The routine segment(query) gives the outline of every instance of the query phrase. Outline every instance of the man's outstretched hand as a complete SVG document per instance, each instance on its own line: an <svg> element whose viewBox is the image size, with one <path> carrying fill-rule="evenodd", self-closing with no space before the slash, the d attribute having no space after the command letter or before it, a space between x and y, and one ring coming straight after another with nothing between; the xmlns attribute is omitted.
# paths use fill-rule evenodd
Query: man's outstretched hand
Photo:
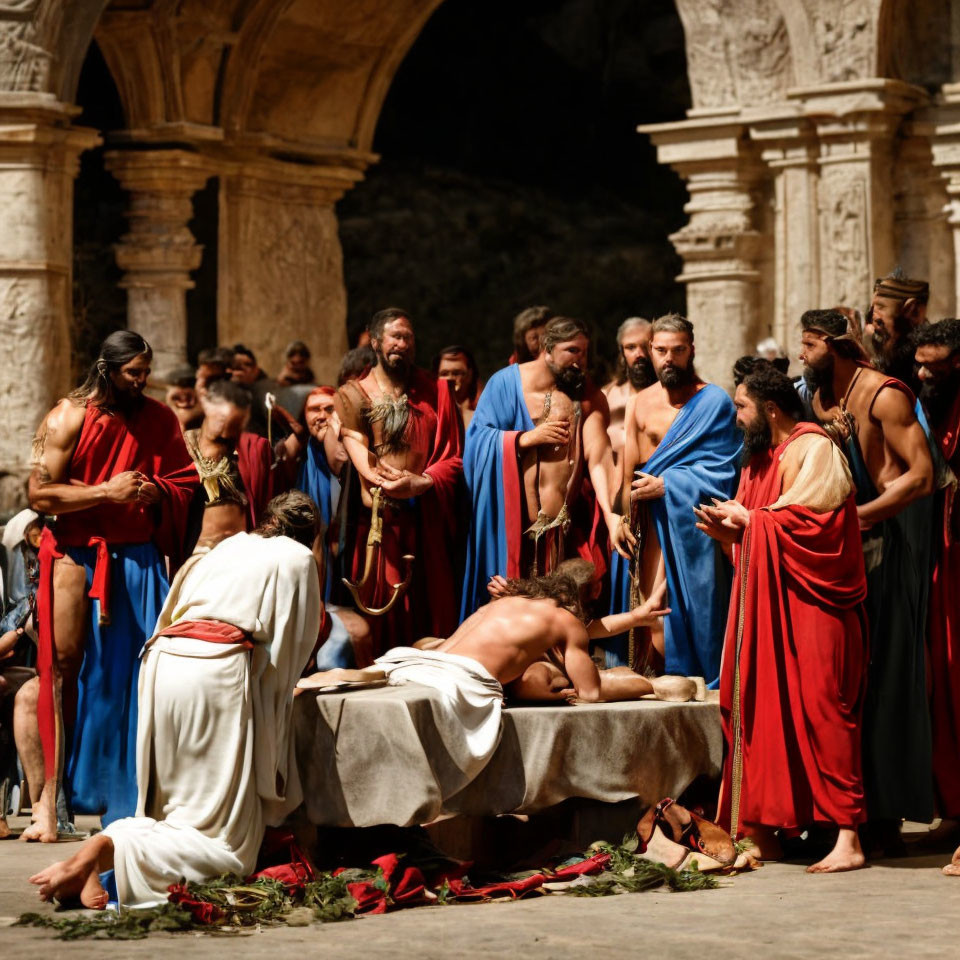
<svg viewBox="0 0 960 960"><path fill-rule="evenodd" d="M496 599L508 595L508 585L506 579L500 575L493 575L487 585L487 590L492 599Z"/></svg>
<svg viewBox="0 0 960 960"><path fill-rule="evenodd" d="M631 501L659 499L663 497L665 492L664 479L641 472L631 483Z"/></svg>
<svg viewBox="0 0 960 960"><path fill-rule="evenodd" d="M606 518L611 546L626 560L632 560L632 551L636 549L637 541L635 536L630 527L628 518L612 512Z"/></svg>
<svg viewBox="0 0 960 960"><path fill-rule="evenodd" d="M731 544L740 542L746 529L750 522L750 515L748 510L735 500L720 501L714 498L712 506L704 504L693 508L697 520L696 527L718 542Z"/></svg>
<svg viewBox="0 0 960 960"><path fill-rule="evenodd" d="M666 600L667 584L665 579L653 591L644 603L633 609L632 613L637 626L650 626L658 619L672 613L671 608L662 606Z"/></svg>

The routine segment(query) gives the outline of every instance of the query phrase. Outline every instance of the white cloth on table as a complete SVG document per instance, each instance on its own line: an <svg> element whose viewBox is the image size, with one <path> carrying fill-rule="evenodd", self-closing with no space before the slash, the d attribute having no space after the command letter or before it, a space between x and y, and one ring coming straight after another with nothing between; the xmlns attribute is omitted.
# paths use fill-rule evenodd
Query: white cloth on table
<svg viewBox="0 0 960 960"><path fill-rule="evenodd" d="M138 816L113 822L103 832L113 840L116 882L120 903L129 907L154 905L167 899L167 887L183 878L200 881L228 872L244 876L253 870L265 825L277 825L302 799L291 730L294 685L316 642L320 623L321 597L316 563L310 550L288 538L241 533L222 541L209 553L191 558L175 579L152 638L145 647L139 682L139 719L137 743ZM255 649L185 637L162 636L164 628L178 622L206 619L228 623L249 634Z"/></svg>
<svg viewBox="0 0 960 960"><path fill-rule="evenodd" d="M385 671L390 685L416 683L432 688L441 694L443 706L448 715L437 727L450 758L463 775L462 783L453 786L458 790L474 779L487 764L500 742L503 687L479 662L467 657L439 651L397 647L375 661L377 666Z"/></svg>

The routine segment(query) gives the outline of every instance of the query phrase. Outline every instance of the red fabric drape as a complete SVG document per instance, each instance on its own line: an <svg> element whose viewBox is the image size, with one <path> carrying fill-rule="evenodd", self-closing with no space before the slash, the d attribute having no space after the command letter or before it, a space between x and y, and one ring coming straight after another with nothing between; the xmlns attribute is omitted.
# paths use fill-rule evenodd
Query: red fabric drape
<svg viewBox="0 0 960 960"><path fill-rule="evenodd" d="M53 673L56 647L53 629L53 565L68 545L97 547L97 557L90 596L99 601L101 621L109 623L110 570L109 546L142 543L152 540L175 566L181 562L188 507L199 480L187 451L174 413L161 403L145 397L142 407L127 415L109 413L93 405L87 407L81 431L64 482L94 486L126 471L139 470L158 486L162 494L161 503L153 507L136 501L121 504L107 503L58 517L54 528L46 527L41 543L37 609L39 694L38 717L45 758L46 778L56 775L62 750L62 721L55 701Z"/></svg>
<svg viewBox="0 0 960 960"><path fill-rule="evenodd" d="M248 530L254 529L263 517L268 503L275 494L275 471L271 470L273 455L269 444L266 439L246 430L241 436L237 446L238 467L248 500Z"/></svg>
<svg viewBox="0 0 960 960"><path fill-rule="evenodd" d="M778 827L802 827L819 821L849 827L864 820L860 750L860 721L867 659L864 608L866 584L858 520L852 495L841 508L824 514L796 505L773 511L765 509L780 496L779 460L789 443L806 433L824 433L818 426L803 424L777 449L751 463L743 472L737 499L751 511L751 522L738 556L721 672L721 709L726 748L719 824L737 834L746 822ZM733 744L734 684L739 664L742 771L738 822L731 825L734 766ZM742 635L736 655L742 617Z"/></svg>
<svg viewBox="0 0 960 960"><path fill-rule="evenodd" d="M929 662L934 776L940 815L950 819L960 817L960 541L955 533L959 525L953 515L956 507L956 487L950 486L938 493L941 523L936 541L936 556L929 603ZM960 434L960 394L942 424L934 425L934 434L944 457L956 473L960 476L960 458L957 453Z"/></svg>

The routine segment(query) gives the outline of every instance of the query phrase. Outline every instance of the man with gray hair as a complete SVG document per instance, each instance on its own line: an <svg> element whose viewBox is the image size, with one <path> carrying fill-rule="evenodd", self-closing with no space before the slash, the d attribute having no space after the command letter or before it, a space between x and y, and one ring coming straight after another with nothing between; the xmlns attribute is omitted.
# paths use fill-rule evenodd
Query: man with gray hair
<svg viewBox="0 0 960 960"><path fill-rule="evenodd" d="M638 317L631 317L624 321L617 330L617 365L615 377L602 389L610 409L610 424L608 429L615 465L619 463L625 441L624 417L627 404L632 397L655 381L649 355L649 343L651 335L651 321ZM620 486L618 476L616 486Z"/></svg>
<svg viewBox="0 0 960 960"><path fill-rule="evenodd" d="M720 548L697 531L692 508L715 497L725 501L733 496L740 448L733 404L723 389L703 381L696 373L693 324L679 314L668 314L653 321L650 351L657 382L637 394L627 405L622 497L625 514L634 512L627 536L633 556L621 547L620 555L630 558L632 570L618 560L613 571L611 610L616 613L636 606L639 597L650 595L665 577L671 611L662 633L652 629L645 648L648 655L660 654L666 674L701 675L711 687L718 684L731 572ZM620 647L607 646L608 665L651 667L655 663L621 642Z"/></svg>
<svg viewBox="0 0 960 960"><path fill-rule="evenodd" d="M602 575L605 545L598 513L602 515L611 537L621 536L622 526L610 507L609 480L613 465L607 430L609 415L606 397L586 379L590 331L582 321L557 316L546 324L538 356L529 362L511 365L493 375L482 393L465 438L464 473L473 506L460 615L461 622L488 600L487 585L493 576L512 578L549 574L565 557L577 554L599 565ZM583 496L583 476L585 467L595 494L595 504Z"/></svg>

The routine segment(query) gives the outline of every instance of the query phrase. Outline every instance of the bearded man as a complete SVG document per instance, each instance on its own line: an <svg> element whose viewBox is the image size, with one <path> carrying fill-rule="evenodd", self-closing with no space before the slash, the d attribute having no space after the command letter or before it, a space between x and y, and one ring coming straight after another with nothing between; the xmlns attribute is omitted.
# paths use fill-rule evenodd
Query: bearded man
<svg viewBox="0 0 960 960"><path fill-rule="evenodd" d="M736 575L727 626L720 694L726 748L719 820L733 835L753 838L758 858L775 859L780 855L776 829L802 829L820 822L839 830L834 850L807 872L840 872L864 866L857 830L865 815L861 763L861 715L867 658L866 583L851 474L843 453L819 426L799 422L803 406L788 376L764 362L736 388L737 425L743 430L746 461L735 501L699 506L697 527L720 543L735 545Z"/></svg>
<svg viewBox="0 0 960 960"><path fill-rule="evenodd" d="M348 381L336 392L335 409L341 425L341 438L356 473L346 503L343 562L356 591L355 598L361 611L372 614L375 653L399 644L411 644L424 635L445 636L455 624L457 604L453 549L456 526L454 505L462 467L462 429L452 386L415 367L415 333L408 312L390 307L375 314L368 328L378 363L364 379ZM383 614L375 613L393 600L392 607ZM382 539L378 542L377 524L382 524ZM380 515L374 523L374 508Z"/></svg>
<svg viewBox="0 0 960 960"><path fill-rule="evenodd" d="M316 641L322 610L316 563L310 549L320 529L317 507L304 494L294 490L270 501L261 525L251 534L238 533L209 552L192 557L179 572L144 651L140 690L140 726L136 742L138 795L135 816L116 821L84 843L73 857L30 877L42 900L79 898L85 908L104 909L108 898L98 874L113 869L121 908L149 907L167 903L168 886L183 881L202 882L224 874L248 875L253 870L267 824L278 826L302 799L292 736L293 689Z"/></svg>
<svg viewBox="0 0 960 960"><path fill-rule="evenodd" d="M196 549L207 551L224 539L237 533L252 530L263 516L274 490L273 457L268 441L246 429L253 400L250 391L231 380L216 380L209 383L201 401L203 419L198 428L184 432L184 440L201 482L191 502L185 547L191 553Z"/></svg>
<svg viewBox="0 0 960 960"><path fill-rule="evenodd" d="M943 485L936 494L934 517L934 562L929 609L928 645L933 751L933 769L938 815L954 830L960 818L960 659L960 512L956 505L956 477L960 475L960 452L957 441L960 434L960 321L953 318L920 325L913 335L918 375L922 385L920 400L943 466L952 470L952 482ZM944 873L960 876L960 852L959 848Z"/></svg>
<svg viewBox="0 0 960 960"><path fill-rule="evenodd" d="M617 330L616 338L618 354L616 376L603 389L610 410L610 424L608 429L615 466L619 465L625 442L625 412L629 399L652 384L656 379L649 356L649 344L651 336L651 321L634 316L624 321ZM618 476L612 489L619 489L621 480Z"/></svg>
<svg viewBox="0 0 960 960"><path fill-rule="evenodd" d="M438 378L450 380L454 386L455 397L463 419L464 427L468 426L475 410L482 387L477 364L472 352L466 347L455 344L442 349L434 360L433 369Z"/></svg>
<svg viewBox="0 0 960 960"><path fill-rule="evenodd" d="M202 419L203 415L196 388L196 372L188 366L172 371L166 378L166 385L165 403L174 412L180 425L182 431L196 428Z"/></svg>
<svg viewBox="0 0 960 960"><path fill-rule="evenodd" d="M188 505L199 482L174 413L163 404L142 395L150 372L151 348L138 334L123 330L106 338L84 384L45 416L34 441L34 466L29 483L30 502L34 510L57 518L44 529L39 555L38 619L39 727L44 754L45 780L35 823L24 833L27 838L53 842L57 838L56 799L66 745L70 744L67 778L75 811L103 814L104 823L132 812L136 795L134 757L137 717L136 696L140 649L153 627L168 589L163 555L176 564L181 560Z"/></svg>
<svg viewBox="0 0 960 960"><path fill-rule="evenodd" d="M647 651L634 653L640 663L630 663L626 639L607 645L608 667L620 664L646 669L662 658L665 673L703 677L709 686L717 687L731 573L719 547L696 532L693 507L713 497L726 501L734 492L740 446L732 401L721 388L703 381L695 371L694 325L675 313L654 320L650 348L657 382L634 396L627 407L622 493L624 513L634 515L626 537L633 556L621 547L613 566L611 613L621 612L636 605L638 596L631 596L631 579L640 598L651 595L665 576L671 613L665 620L663 630L655 629L640 641Z"/></svg>
<svg viewBox="0 0 960 960"><path fill-rule="evenodd" d="M556 316L545 327L539 357L527 363L510 365L494 375L486 384L467 433L463 469L472 505L460 617L463 621L488 600L487 584L495 575L514 579L551 573L568 556L578 555L598 566L598 577L605 572L601 516L612 538L620 535L619 516L611 512L608 483L613 461L607 431L609 416L605 395L586 381L590 330L581 321ZM594 496L586 490L585 466Z"/></svg>
<svg viewBox="0 0 960 960"><path fill-rule="evenodd" d="M814 309L801 317L804 375L817 386L811 402L814 414L845 451L854 481L867 576L870 659L863 725L864 778L871 838L891 853L902 849L898 831L901 819L929 822L934 814L931 774L931 732L926 693L925 633L931 572L933 507L933 467L926 437L914 413L915 400L909 389L901 382L867 365L857 336L843 313Z"/></svg>
<svg viewBox="0 0 960 960"><path fill-rule="evenodd" d="M901 381L916 394L919 388L914 368L914 355L911 332L926 319L929 285L926 281L909 279L897 268L894 272L875 281L872 300L864 331L867 345L875 366L882 372Z"/></svg>

